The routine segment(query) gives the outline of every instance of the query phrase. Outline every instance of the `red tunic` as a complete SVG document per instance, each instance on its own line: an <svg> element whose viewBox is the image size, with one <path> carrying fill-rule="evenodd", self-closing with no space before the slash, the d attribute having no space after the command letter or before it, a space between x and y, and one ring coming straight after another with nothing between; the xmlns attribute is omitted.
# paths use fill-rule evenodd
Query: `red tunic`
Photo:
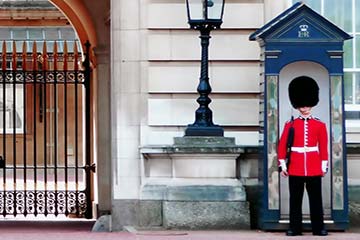
<svg viewBox="0 0 360 240"><path fill-rule="evenodd" d="M291 150L290 163L288 167L288 174L292 176L323 176L322 165L322 161L328 161L328 140L326 126L323 122L316 118L312 117L305 118L300 117L293 120L294 133L295 131L293 147L297 150ZM289 129L291 125L290 121L285 123L284 129L279 141L278 148L278 161L286 159L286 142ZM309 147L311 148L304 148Z"/></svg>

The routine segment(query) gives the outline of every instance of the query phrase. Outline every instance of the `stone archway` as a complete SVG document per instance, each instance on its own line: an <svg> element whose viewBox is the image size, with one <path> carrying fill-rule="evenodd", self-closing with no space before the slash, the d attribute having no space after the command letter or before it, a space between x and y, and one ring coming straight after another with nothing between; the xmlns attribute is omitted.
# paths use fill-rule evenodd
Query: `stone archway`
<svg viewBox="0 0 360 240"><path fill-rule="evenodd" d="M91 89L90 97L91 125L91 139L92 151L90 155L93 162L96 162L96 174L93 182L93 187L99 190L93 194L98 217L104 214L109 214L111 207L111 158L110 131L109 127L110 123L110 23L110 0L105 0L101 1L95 0L47 0L59 10L60 15L57 10L55 15L49 15L49 19L46 17L41 17L42 12L35 13L37 22L26 26L43 26L60 24L60 26L64 26L70 23L72 28L76 31L80 44L85 53L84 43L89 41L91 45L90 54L92 68L90 89ZM3 25L10 24L9 26L22 26L22 20L28 18L18 18L12 19L9 13L9 21L3 21ZM34 15L29 15L31 20ZM102 177L96 180L96 176Z"/></svg>
<svg viewBox="0 0 360 240"><path fill-rule="evenodd" d="M82 0L48 0L53 4L67 17L70 22L77 33L82 45L88 40L91 44L93 49L97 44L96 31L92 20L90 14L87 9Z"/></svg>
<svg viewBox="0 0 360 240"><path fill-rule="evenodd" d="M78 121L68 120L71 119L71 116L76 116L78 118L78 114L75 113L86 108L85 107L75 108L70 111L64 110L66 117L64 117L64 113L61 112L65 105L68 107L69 96L73 96L78 106L88 106L86 103L90 103L90 107L86 107L87 110L90 110L93 116L91 117L91 126L94 126L96 122L94 115L97 113L97 102L96 101L97 92L96 91L96 81L97 70L94 67L97 65L93 64L92 81L90 82L90 88L77 85L73 88L77 90L72 92L70 87L67 87L71 85L61 86L59 85L47 86L44 85L49 82L47 77L48 72L51 72L47 60L51 51L46 50L46 45L44 44L43 50L44 57L41 58L41 63L44 62L47 67L41 68L44 72L40 74L44 74L43 86L41 86L41 94L39 84L37 84L36 76L33 81L32 91L29 90L28 86L30 85L25 86L25 79L23 88L25 93L25 88L27 93L33 94L31 95L35 106L31 112L27 105L23 105L23 109L27 109L26 113L25 110L23 110L24 119L30 120L25 122L27 122L27 126L32 124L29 123L31 118L34 126L38 126L38 128L35 127L32 128L32 132L24 128L21 138L23 136L23 146L26 146L21 150L22 158L25 159L23 163L23 169L26 169L29 166L28 155L33 157L34 166L41 162L46 170L44 172L45 206L43 212L36 208L36 202L35 207L26 208L27 204L20 212L25 214L31 213L32 209L36 209L33 212L36 217L37 214L44 214L46 216L50 213L54 213L56 215L60 213L64 213L66 215L73 214L73 211L65 207L63 212L59 211L57 207L54 207L55 211L53 212L51 209L47 207L48 201L45 199L52 194L50 191L47 183L53 183L47 177L50 174L47 170L50 164L55 170L54 173L50 173L55 175L54 186L56 186L55 194L56 199L61 199L57 196L65 196L65 198L69 198L70 195L68 193L70 190L76 194L84 189L84 187L78 188L79 185L76 179L75 190L68 188L68 182L69 178L67 165L68 165L69 155L73 155L67 151L72 151L74 145L76 145L75 155L77 160L74 160L76 168L85 166L85 169L90 169L86 167L90 166L91 163L86 163L85 165L83 159L90 160L93 155L92 153L88 154L86 153L86 157L84 153L80 165L78 165L78 159L82 158L80 153L84 148L80 141L76 140L69 144L68 127L65 127L66 130L61 130L58 123L59 119L64 119L64 123L66 126L70 126L69 121L73 127L75 122L75 125L79 126L84 123L84 119L82 118ZM65 27L65 25L69 25L69 22L71 22L71 28L76 31L80 44L85 54L84 43L90 41L92 43L92 48L90 52L92 57L92 61L94 64L96 55L93 53L94 47L97 43L93 21L97 21L90 18L90 14L87 12L88 6L82 1L73 0L71 4L69 3L70 1L48 1L50 3L41 3L32 5L26 5L27 3L13 3L8 5L10 7L2 9L6 16L8 16L8 21L2 21L3 26L13 27L13 26L20 27L17 29L18 32L22 31L27 33L20 36L23 36L24 43L23 46L27 46L25 42L32 38L28 36L34 36L29 33L31 31L24 27L44 27L57 26L54 28L59 41L66 41L70 39L66 33L57 28ZM30 195L34 193L34 198L39 197L40 200L42 195L37 196L38 189L37 178L40 174L35 167L34 167L34 176L32 179L26 170L24 170L23 181L29 184L24 184L26 186L22 189L13 188L16 190L23 191L22 194L26 200L28 190ZM6 68L4 67L6 58L3 57L2 76L10 71L8 69L15 65L14 69L11 69L11 71L20 71L25 70L19 74L24 76L26 70L29 66L27 58L23 58L21 68L20 65L15 64L11 65L6 64ZM13 141L12 153L17 153L17 155L10 156L10 154L6 155L8 162L11 160L17 166L17 161L20 155L19 147L16 149L16 146L19 146L18 141ZM37 40L41 39L45 42L48 40L55 40L53 36L47 34L45 30L40 30L41 34L35 36L42 36L43 38L36 37ZM57 174L57 164L63 159L66 170L65 171L67 173L60 175ZM20 95L24 99L28 98L28 95L21 95L21 91L14 93L11 100L14 102L19 102ZM15 48L16 44L15 41L20 41L17 35L13 34L12 30L8 30L12 32L11 38L13 40L13 52L20 52ZM58 195L57 192L63 189L58 188L61 184L58 184L61 181L58 181L64 177L65 185L65 193ZM87 99L85 105L81 96L83 96L83 90L93 89L93 91L89 93L87 91L86 98L88 95L91 99ZM87 139L92 140L97 136L93 134L96 128L89 130L84 128L81 131L89 133L91 131L92 138L87 137ZM55 139L53 144L55 150L51 153L52 150L49 150L52 143L49 137L51 132L56 140ZM86 201L93 200L92 196L95 195L90 192L86 196ZM5 137L5 130L7 128L3 127L3 143L8 143ZM78 130L72 131L74 137L79 139ZM27 147L29 144L33 144L33 153L26 150L31 149ZM17 132L13 131L13 139L18 139L19 135L16 135ZM76 210L76 215L81 216L83 211L80 210ZM58 74L62 69L59 67L61 64L56 64L55 66L59 67L56 70ZM36 142L45 142L40 151L40 147ZM8 149L10 145L3 145L3 153L5 153L5 149ZM29 186L31 181L35 182L34 187L32 189ZM7 87L4 80L2 85L5 92ZM58 139L64 139L66 143L62 145ZM54 50L54 59L57 59L57 50ZM44 118L45 124L43 125L41 130L39 126L40 126L39 122L43 123ZM50 126L50 118L54 119L54 124ZM50 9L46 7L53 3L54 7ZM30 24L24 24L23 19L28 20ZM56 156L54 161L50 160L50 156ZM87 186L90 186L90 179L87 178ZM78 66L78 61L74 60L74 66ZM33 67L33 71L35 72L39 66ZM55 205L58 205L60 201L55 200ZM2 122L4 122L4 127L7 120L5 121L5 118L2 119ZM86 204L86 206L92 206L92 202ZM19 213L14 210L12 213L15 215ZM4 50L2 51L2 56L6 56L6 53L4 54ZM65 50L59 50L60 52L65 54ZM63 154L62 156L59 156L58 152L62 152ZM92 187L85 187L86 189L92 189L95 184ZM32 48L35 50L32 51L37 53L36 47ZM23 52L26 52L26 47L23 47ZM17 168L14 166L14 172L16 173ZM91 217L91 210L87 217ZM96 144L94 140L92 144L89 145L95 145ZM78 169L74 175L79 174ZM3 214L8 214L4 209ZM77 59L77 53L73 59ZM60 95L60 93L66 93L66 95ZM5 97L8 97L9 94L4 94ZM53 101L52 106L50 101L51 98ZM69 117L69 112L72 112L72 115ZM5 178L4 182L10 182ZM79 96L80 91L80 97L74 97L74 95ZM55 109L51 112L48 109ZM4 38L5 40L10 39L5 37ZM68 63L70 58L65 62ZM62 150L58 151L58 149L63 148ZM57 76L54 78L56 82ZM90 126L90 124L86 124L86 126ZM3 44L4 47L8 44ZM8 52L5 47L5 52ZM4 192L7 188L4 187ZM39 109L46 109L45 111ZM94 154L96 151L92 150ZM41 116L39 121L39 117L36 116ZM58 10L55 10L55 6ZM15 19L12 16L16 16ZM54 43L54 49L56 49ZM66 49L61 47L60 49ZM67 59L65 56L63 59ZM16 59L12 61L18 61ZM68 66L66 68L72 68ZM5 110L5 104L3 104ZM81 209L78 206L77 209ZM73 36L73 31L71 32ZM32 46L37 46L34 44ZM37 61L32 62L37 63ZM65 64L64 64L64 69L65 69ZM15 84L13 88L15 89ZM12 111L17 113L17 111ZM97 149L94 147L92 149ZM6 169L6 164L4 169ZM89 81L86 81L87 84ZM42 131L42 134L39 133Z"/></svg>
<svg viewBox="0 0 360 240"><path fill-rule="evenodd" d="M93 68L91 86L91 107L92 131L93 161L96 162L96 176L103 176L94 180L94 185L96 189L94 200L97 202L97 217L104 215L108 215L111 211L111 150L111 138L110 103L110 14L110 0L49 0L55 6L59 9L68 20L77 33L83 48L85 42L89 41L91 45L90 58Z"/></svg>

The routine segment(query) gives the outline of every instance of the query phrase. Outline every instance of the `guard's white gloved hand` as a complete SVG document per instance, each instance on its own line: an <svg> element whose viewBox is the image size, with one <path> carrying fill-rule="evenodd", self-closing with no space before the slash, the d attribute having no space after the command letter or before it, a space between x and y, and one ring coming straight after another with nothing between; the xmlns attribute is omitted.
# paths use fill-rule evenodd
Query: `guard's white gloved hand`
<svg viewBox="0 0 360 240"><path fill-rule="evenodd" d="M323 160L322 163L322 171L324 174L327 173L328 169L328 161Z"/></svg>
<svg viewBox="0 0 360 240"><path fill-rule="evenodd" d="M282 160L279 160L281 169L283 171L287 171L286 163L284 159L280 159Z"/></svg>

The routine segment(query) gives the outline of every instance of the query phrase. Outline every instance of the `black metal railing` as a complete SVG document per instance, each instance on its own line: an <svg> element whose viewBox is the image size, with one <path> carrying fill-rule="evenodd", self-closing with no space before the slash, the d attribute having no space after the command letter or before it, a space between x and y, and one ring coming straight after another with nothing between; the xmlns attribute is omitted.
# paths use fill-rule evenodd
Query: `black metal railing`
<svg viewBox="0 0 360 240"><path fill-rule="evenodd" d="M0 129L0 155L4 162L3 168L0 172L0 212L3 216L10 215L22 215L35 214L74 215L88 218L92 218L91 185L91 172L95 170L91 160L90 139L90 76L91 72L89 57L90 43L85 44L84 64L80 64L81 56L78 52L76 43L72 53L68 54L66 42L62 54L58 54L56 42L52 52L48 53L45 41L42 53L38 53L35 41L32 53L28 53L24 43L21 56L17 51L14 43L12 55L6 51L6 45L4 41L1 56L2 61L0 76Z"/></svg>

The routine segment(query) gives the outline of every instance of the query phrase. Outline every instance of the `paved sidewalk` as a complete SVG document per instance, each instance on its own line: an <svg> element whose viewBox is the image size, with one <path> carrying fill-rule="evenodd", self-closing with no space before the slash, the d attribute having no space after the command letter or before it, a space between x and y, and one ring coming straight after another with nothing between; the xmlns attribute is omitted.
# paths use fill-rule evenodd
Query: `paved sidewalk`
<svg viewBox="0 0 360 240"><path fill-rule="evenodd" d="M360 232L351 231L343 232L330 232L327 237L312 236L311 233L306 233L302 236L290 237L286 237L283 232L266 232L255 230L233 231L146 231L124 232L100 233L91 232L92 222L40 222L12 221L10 222L0 221L0 240L82 240L157 240L241 240L255 240L300 239L304 240L319 239L327 239L332 240L336 239L349 240L356 240L360 239Z"/></svg>

